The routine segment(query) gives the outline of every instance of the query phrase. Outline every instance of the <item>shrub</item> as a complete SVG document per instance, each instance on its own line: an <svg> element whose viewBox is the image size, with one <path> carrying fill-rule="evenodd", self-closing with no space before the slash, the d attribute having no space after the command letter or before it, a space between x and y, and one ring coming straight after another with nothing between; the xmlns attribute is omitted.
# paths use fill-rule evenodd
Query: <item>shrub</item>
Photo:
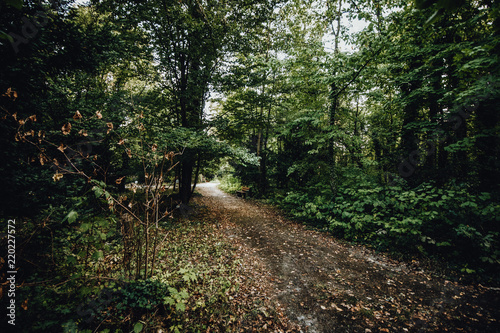
<svg viewBox="0 0 500 333"><path fill-rule="evenodd" d="M234 193L239 190L240 190L242 185L240 179L230 174L223 176L220 182L219 188L225 192L230 193Z"/></svg>
<svg viewBox="0 0 500 333"><path fill-rule="evenodd" d="M379 250L396 252L408 256L418 255L442 257L461 268L466 272L473 272L472 267L497 267L500 263L500 248L498 240L499 232L496 226L500 220L500 205L492 200L489 194L472 195L464 188L439 188L431 183L424 183L414 189L404 189L400 187L378 186L362 182L358 187L340 187L335 200L328 200L325 195L314 195L294 192L287 195L282 205L297 218L309 224L326 227L336 236L351 241L371 244Z"/></svg>

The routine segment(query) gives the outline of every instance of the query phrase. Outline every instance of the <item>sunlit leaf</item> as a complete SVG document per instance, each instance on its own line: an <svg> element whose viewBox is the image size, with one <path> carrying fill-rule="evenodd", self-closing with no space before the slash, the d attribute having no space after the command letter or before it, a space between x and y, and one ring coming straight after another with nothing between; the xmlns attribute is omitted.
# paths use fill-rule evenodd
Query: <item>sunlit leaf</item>
<svg viewBox="0 0 500 333"><path fill-rule="evenodd" d="M181 302L180 302L176 304L176 310L184 312L186 308L185 304Z"/></svg>
<svg viewBox="0 0 500 333"><path fill-rule="evenodd" d="M77 212L73 210L69 212L66 217L65 220L67 220L69 224L71 224L75 222L77 220L78 216L78 212Z"/></svg>
<svg viewBox="0 0 500 333"><path fill-rule="evenodd" d="M134 326L134 333L138 333L142 331L144 326L141 322L137 322Z"/></svg>
<svg viewBox="0 0 500 333"><path fill-rule="evenodd" d="M95 186L91 189L94 191L96 197L98 198L102 196L104 192L99 186Z"/></svg>

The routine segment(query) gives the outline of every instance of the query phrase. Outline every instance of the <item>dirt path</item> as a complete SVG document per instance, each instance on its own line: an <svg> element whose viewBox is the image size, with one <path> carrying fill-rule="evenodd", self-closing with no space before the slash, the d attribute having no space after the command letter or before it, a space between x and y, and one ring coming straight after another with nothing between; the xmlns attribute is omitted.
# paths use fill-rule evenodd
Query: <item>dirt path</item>
<svg viewBox="0 0 500 333"><path fill-rule="evenodd" d="M299 324L304 332L428 332L433 331L500 332L500 293L498 289L460 284L433 277L416 266L394 261L363 247L347 245L319 232L307 230L302 226L284 219L271 208L223 193L212 183L198 185L197 190L204 196L201 203L224 212L232 227L227 228L228 239L250 249L268 271L262 277L269 285L269 297L281 304L290 320Z"/></svg>

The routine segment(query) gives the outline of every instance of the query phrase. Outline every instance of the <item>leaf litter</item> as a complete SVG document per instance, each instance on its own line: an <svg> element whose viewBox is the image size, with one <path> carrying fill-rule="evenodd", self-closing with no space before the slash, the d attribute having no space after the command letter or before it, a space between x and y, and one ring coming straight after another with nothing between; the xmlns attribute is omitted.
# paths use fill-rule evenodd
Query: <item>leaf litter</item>
<svg viewBox="0 0 500 333"><path fill-rule="evenodd" d="M476 284L465 284L436 276L430 271L423 270L417 263L400 262L365 247L341 242L324 233L307 229L302 225L287 220L276 209L251 200L238 198L224 193L211 183L197 185L197 190L203 197L196 198L196 203L204 207L218 222L219 227L232 245L241 264L238 274L239 292L233 297L233 301L247 304L246 309L253 309L251 313L235 315L245 317L238 326L239 331L283 332L436 332L500 332L500 290ZM256 305L263 304L259 311L254 309Z"/></svg>

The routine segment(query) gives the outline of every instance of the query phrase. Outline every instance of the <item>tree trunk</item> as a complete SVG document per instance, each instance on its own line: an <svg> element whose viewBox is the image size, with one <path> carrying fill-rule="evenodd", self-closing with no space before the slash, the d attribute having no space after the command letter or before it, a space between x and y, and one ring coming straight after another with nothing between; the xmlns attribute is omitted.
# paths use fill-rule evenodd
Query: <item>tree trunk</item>
<svg viewBox="0 0 500 333"><path fill-rule="evenodd" d="M336 161L335 138L331 138L329 144L329 173L330 187L334 198L337 193L337 178ZM329 112L330 130L333 131L335 125L336 113L338 105L338 96L336 84L332 82L331 89L331 96Z"/></svg>
<svg viewBox="0 0 500 333"><path fill-rule="evenodd" d="M480 133L485 135L478 138L475 145L477 153L477 165L479 182L478 189L483 192L493 192L500 193L500 156L500 142L498 130L498 126L500 119L498 112L498 98L495 98L481 102L477 110L476 123Z"/></svg>
<svg viewBox="0 0 500 333"><path fill-rule="evenodd" d="M189 203L192 193L191 189L192 177L194 166L193 159L188 155L182 163L181 170L181 176L180 187L179 191L181 202L186 205Z"/></svg>
<svg viewBox="0 0 500 333"><path fill-rule="evenodd" d="M417 121L418 113L418 99L415 97L410 97L412 93L419 88L420 82L415 80L403 84L400 86L403 96L407 100L403 110L403 126L401 134L401 144L400 149L404 163L400 164L399 172L401 176L405 178L408 183L412 186L415 186L419 183L415 173L421 165L421 160L422 156L419 147L415 129L406 127ZM417 68L416 63L412 63L412 68Z"/></svg>

